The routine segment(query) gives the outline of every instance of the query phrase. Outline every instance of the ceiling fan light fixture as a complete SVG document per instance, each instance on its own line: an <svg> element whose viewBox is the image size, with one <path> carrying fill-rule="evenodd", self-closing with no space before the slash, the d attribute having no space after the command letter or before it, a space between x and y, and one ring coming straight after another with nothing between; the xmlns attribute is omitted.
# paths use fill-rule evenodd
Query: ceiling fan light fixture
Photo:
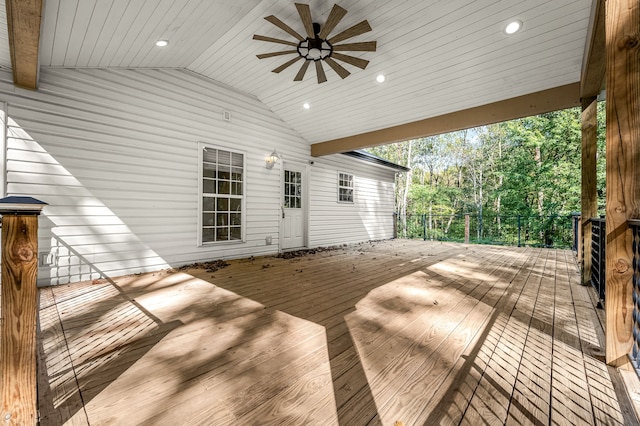
<svg viewBox="0 0 640 426"><path fill-rule="evenodd" d="M302 105L304 109L309 110L311 106L308 102L304 102L306 103L302 103L304 104Z"/></svg>
<svg viewBox="0 0 640 426"><path fill-rule="evenodd" d="M386 76L383 74L379 74L376 76L376 80L378 83L382 83L386 81Z"/></svg>
<svg viewBox="0 0 640 426"><path fill-rule="evenodd" d="M510 22L509 22L505 28L505 33L509 35L514 34L521 30L523 24L522 21L518 20L514 20Z"/></svg>
<svg viewBox="0 0 640 426"><path fill-rule="evenodd" d="M309 49L307 58L308 60L310 59L314 60L321 59L321 50L316 48L312 48L310 49Z"/></svg>

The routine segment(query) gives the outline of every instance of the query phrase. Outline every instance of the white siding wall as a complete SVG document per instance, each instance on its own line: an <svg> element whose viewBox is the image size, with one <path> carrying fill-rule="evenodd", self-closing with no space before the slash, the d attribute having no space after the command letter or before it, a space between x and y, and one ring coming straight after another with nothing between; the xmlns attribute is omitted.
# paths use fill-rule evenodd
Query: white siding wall
<svg viewBox="0 0 640 426"><path fill-rule="evenodd" d="M380 166L371 165L362 161L341 155L334 155L314 160L311 172L312 191L310 195L309 246L314 247L391 238L393 233L394 189L394 171ZM350 173L354 175L355 183L354 203L338 203L338 172Z"/></svg>
<svg viewBox="0 0 640 426"><path fill-rule="evenodd" d="M39 236L39 253L48 253L52 265L39 267L39 285L45 285L155 270L197 261L277 253L280 218L280 197L281 161L271 171L265 168L264 159L274 148L291 161L309 162L309 145L257 100L217 84L208 79L183 70L146 70L42 69L39 90L34 92L13 88L10 73L0 72L0 101L7 102L10 119L14 120L8 144L7 161L7 195L29 195L49 203L41 217ZM315 159L316 164L310 167L311 186L309 246L318 246L391 237L393 202L393 172L343 156ZM198 177L198 142L241 151L246 154L246 242L239 244L197 247ZM338 170L351 171L356 175L356 204L339 206L336 200ZM232 122L222 120L223 109L232 112ZM266 236L273 236L273 245L266 245Z"/></svg>

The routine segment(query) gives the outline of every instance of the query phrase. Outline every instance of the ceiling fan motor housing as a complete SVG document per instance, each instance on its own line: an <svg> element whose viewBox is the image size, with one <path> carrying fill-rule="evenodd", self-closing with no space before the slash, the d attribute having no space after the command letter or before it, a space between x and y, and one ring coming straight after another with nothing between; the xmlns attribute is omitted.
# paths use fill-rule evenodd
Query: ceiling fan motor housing
<svg viewBox="0 0 640 426"><path fill-rule="evenodd" d="M323 39L318 36L320 25L314 22L314 30L317 28L315 39L307 37L305 40L299 42L297 49L299 55L306 60L312 60L316 61L324 59L331 56L333 49L332 45L328 41Z"/></svg>

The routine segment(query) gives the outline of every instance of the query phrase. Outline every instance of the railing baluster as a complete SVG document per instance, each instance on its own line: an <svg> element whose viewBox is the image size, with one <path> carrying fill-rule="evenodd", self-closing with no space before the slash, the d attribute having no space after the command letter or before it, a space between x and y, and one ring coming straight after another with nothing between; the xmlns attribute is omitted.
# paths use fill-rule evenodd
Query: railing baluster
<svg viewBox="0 0 640 426"><path fill-rule="evenodd" d="M592 261L591 272L591 283L598 293L599 299L598 308L603 308L603 305L606 293L605 270L605 260L606 242L605 238L606 234L605 227L605 219L601 218L592 218L592 250L591 255Z"/></svg>
<svg viewBox="0 0 640 426"><path fill-rule="evenodd" d="M632 350L630 354L631 360L636 370L636 372L640 377L640 220L629 220L628 223L632 231L633 237L632 242L633 262L632 260L633 270L633 276L632 280L633 286L633 341Z"/></svg>

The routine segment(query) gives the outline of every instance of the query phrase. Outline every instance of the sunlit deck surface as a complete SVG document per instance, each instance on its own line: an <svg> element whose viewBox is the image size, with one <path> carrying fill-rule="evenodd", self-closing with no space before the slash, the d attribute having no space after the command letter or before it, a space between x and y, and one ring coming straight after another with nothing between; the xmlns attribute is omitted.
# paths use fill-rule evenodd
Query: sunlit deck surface
<svg viewBox="0 0 640 426"><path fill-rule="evenodd" d="M604 351L603 331L588 287L581 286L574 255L571 251L398 240L363 244L287 259L269 257L231 261L229 266L211 273L201 269L120 277L111 282L85 282L40 290L39 374L39 407L43 425L76 424L171 424L243 425L247 424L392 425L398 420L407 425L463 424L606 425L636 424L616 371L602 362Z"/></svg>

